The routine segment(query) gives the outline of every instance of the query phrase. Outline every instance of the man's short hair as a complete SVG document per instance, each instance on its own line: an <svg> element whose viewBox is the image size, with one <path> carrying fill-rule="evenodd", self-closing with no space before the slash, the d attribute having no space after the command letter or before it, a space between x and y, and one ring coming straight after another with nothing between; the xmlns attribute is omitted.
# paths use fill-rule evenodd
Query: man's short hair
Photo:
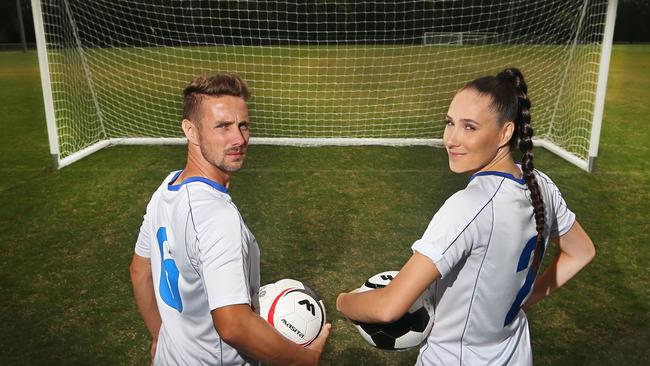
<svg viewBox="0 0 650 366"><path fill-rule="evenodd" d="M213 96L217 97L226 95L239 97L245 100L249 99L251 95L249 90L245 82L239 75L231 73L218 73L216 74L198 76L188 84L183 93L183 118L198 122L200 119L200 106L203 99L207 96Z"/></svg>

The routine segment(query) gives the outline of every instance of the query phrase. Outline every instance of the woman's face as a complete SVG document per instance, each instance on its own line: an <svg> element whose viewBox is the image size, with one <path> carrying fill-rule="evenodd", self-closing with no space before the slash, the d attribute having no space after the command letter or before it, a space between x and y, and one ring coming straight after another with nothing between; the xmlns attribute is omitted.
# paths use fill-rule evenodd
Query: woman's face
<svg viewBox="0 0 650 366"><path fill-rule="evenodd" d="M446 119L446 125L443 137L443 141L449 156L449 168L456 173L466 173L473 174L477 172L490 169L505 153L509 152L508 144L514 125L511 121L500 126L497 121L497 114L490 110L491 96L481 95L474 89L464 89L457 93L450 104Z"/></svg>

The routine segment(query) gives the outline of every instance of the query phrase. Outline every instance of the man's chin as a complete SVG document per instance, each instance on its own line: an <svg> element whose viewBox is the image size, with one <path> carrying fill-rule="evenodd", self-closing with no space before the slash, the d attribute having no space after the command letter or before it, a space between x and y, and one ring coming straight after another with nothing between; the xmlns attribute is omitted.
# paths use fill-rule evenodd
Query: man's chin
<svg viewBox="0 0 650 366"><path fill-rule="evenodd" d="M234 173L240 170L243 166L243 161L242 159L241 163L234 163L220 166L220 169L226 172L230 173Z"/></svg>

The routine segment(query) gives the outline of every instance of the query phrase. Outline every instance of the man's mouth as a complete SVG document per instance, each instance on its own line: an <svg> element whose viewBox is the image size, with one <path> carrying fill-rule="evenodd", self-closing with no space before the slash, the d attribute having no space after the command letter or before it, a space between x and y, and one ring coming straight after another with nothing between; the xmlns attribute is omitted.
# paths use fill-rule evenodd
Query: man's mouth
<svg viewBox="0 0 650 366"><path fill-rule="evenodd" d="M227 155L237 157L244 156L246 152L246 150L231 150L226 153Z"/></svg>

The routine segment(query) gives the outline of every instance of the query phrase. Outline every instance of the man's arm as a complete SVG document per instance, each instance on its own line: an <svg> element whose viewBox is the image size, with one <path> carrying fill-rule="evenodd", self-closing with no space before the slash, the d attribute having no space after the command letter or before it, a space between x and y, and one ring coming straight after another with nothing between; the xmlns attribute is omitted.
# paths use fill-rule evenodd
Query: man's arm
<svg viewBox="0 0 650 366"><path fill-rule="evenodd" d="M151 335L152 339L151 353L152 361L154 354L159 332L161 325L161 320L156 301L152 276L150 259L134 254L130 267L130 275L136 304L141 315Z"/></svg>
<svg viewBox="0 0 650 366"><path fill-rule="evenodd" d="M536 281L533 291L523 306L525 311L531 306L549 295L555 290L561 287L573 277L591 261L595 255L595 248L591 240L580 224L576 221L569 231L561 237L554 239L560 250L558 254L544 272Z"/></svg>
<svg viewBox="0 0 650 366"><path fill-rule="evenodd" d="M211 312L215 328L223 340L239 351L263 362L278 365L317 365L329 334L330 324L324 326L319 337L308 346L304 348L292 342L283 336L262 318L251 310L249 304L238 304L217 308Z"/></svg>

